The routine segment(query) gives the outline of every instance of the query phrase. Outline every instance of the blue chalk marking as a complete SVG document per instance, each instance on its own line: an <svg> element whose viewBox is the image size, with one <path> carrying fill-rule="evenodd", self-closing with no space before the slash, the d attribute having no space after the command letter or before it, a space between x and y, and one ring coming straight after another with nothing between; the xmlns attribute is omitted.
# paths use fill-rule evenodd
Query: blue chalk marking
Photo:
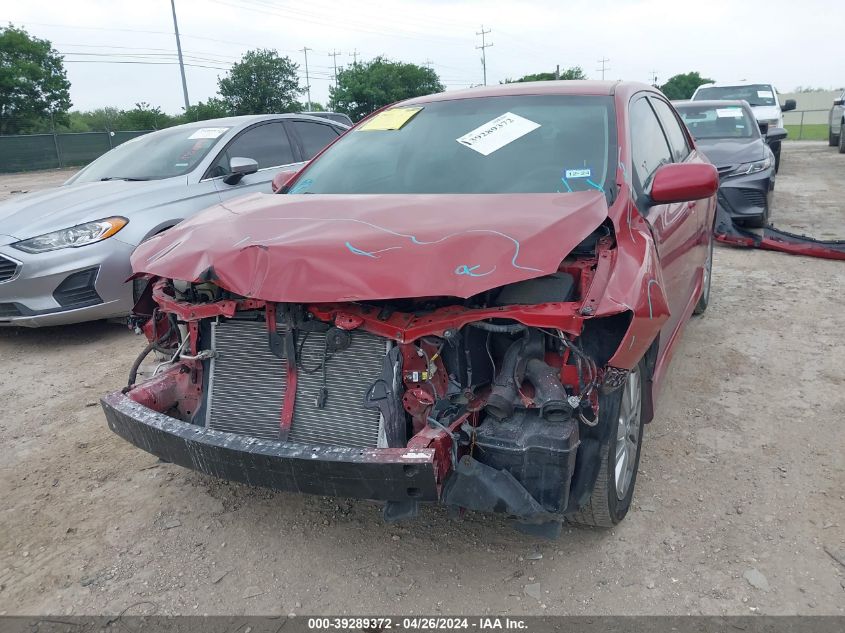
<svg viewBox="0 0 845 633"><path fill-rule="evenodd" d="M313 183L313 179L305 179L294 186L288 193L291 194L299 193L301 191L310 187Z"/></svg>
<svg viewBox="0 0 845 633"><path fill-rule="evenodd" d="M481 267L477 265L471 267L466 265L460 265L455 270L455 275L464 275L474 277L480 277L488 275L495 271L495 267L491 270L487 272L483 273L475 273L474 271Z"/></svg>
<svg viewBox="0 0 845 633"><path fill-rule="evenodd" d="M587 178L586 183L596 189L603 193L604 193L604 189L599 185L593 182L591 179Z"/></svg>
<svg viewBox="0 0 845 633"><path fill-rule="evenodd" d="M648 281L647 290L647 295L649 307L649 318L653 320L653 312L652 301L650 293L652 284L658 284L657 280L652 279Z"/></svg>
<svg viewBox="0 0 845 633"><path fill-rule="evenodd" d="M565 177L561 177L561 180L564 185L570 193L574 191L573 190Z"/></svg>
<svg viewBox="0 0 845 633"><path fill-rule="evenodd" d="M375 254L371 252L364 251L353 246L347 241L345 245L351 253L358 255L365 256L372 258L378 258Z"/></svg>

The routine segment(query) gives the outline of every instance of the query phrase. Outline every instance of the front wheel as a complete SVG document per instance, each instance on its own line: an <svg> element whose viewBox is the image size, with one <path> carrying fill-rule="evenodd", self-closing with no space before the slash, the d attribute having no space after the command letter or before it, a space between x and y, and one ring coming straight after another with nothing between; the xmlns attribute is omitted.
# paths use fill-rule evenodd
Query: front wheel
<svg viewBox="0 0 845 633"><path fill-rule="evenodd" d="M832 129L829 130L829 146L833 147L837 147L839 144L841 133L841 127L839 136L833 134Z"/></svg>
<svg viewBox="0 0 845 633"><path fill-rule="evenodd" d="M839 142L838 145L838 150L840 154L845 154L845 134L843 128L845 128L845 124L840 126Z"/></svg>
<svg viewBox="0 0 845 633"><path fill-rule="evenodd" d="M613 527L623 520L630 507L635 486L643 436L642 407L645 386L643 360L629 373L623 387L612 394L600 412L601 422L612 427L608 440L600 447L601 465L589 502L568 520L572 523L595 527Z"/></svg>
<svg viewBox="0 0 845 633"><path fill-rule="evenodd" d="M694 315L702 315L706 310L709 304L711 288L712 267L714 248L714 240L711 236L707 257L705 262L703 274L702 289L699 299L694 309Z"/></svg>
<svg viewBox="0 0 845 633"><path fill-rule="evenodd" d="M781 145L782 144L778 143L771 148L773 152L775 160L775 173L778 173L781 160Z"/></svg>

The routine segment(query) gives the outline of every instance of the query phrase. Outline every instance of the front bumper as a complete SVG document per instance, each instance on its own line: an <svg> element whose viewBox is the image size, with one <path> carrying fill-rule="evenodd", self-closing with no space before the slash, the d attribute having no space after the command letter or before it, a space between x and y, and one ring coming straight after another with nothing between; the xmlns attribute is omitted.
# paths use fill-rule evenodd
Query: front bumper
<svg viewBox="0 0 845 633"><path fill-rule="evenodd" d="M110 429L137 447L165 460L219 478L286 491L386 501L438 501L439 492L436 484L433 449L367 449L332 447L265 440L208 429L178 420L143 406L120 392L105 396L101 401Z"/></svg>
<svg viewBox="0 0 845 633"><path fill-rule="evenodd" d="M719 205L734 219L747 219L767 216L771 203L772 194L774 187L774 168L759 173L745 176L725 177L721 178L717 199Z"/></svg>
<svg viewBox="0 0 845 633"><path fill-rule="evenodd" d="M0 326L15 326L34 327L67 324L128 315L132 307L132 284L125 281L131 274L129 259L134 247L112 238L98 243L78 248L72 248L37 254L24 253L7 245L0 247L0 256L20 263L17 272L8 280L0 281ZM97 303L84 296L78 304L71 300L60 303L56 296L57 289L73 274L98 268L92 290L96 291Z"/></svg>

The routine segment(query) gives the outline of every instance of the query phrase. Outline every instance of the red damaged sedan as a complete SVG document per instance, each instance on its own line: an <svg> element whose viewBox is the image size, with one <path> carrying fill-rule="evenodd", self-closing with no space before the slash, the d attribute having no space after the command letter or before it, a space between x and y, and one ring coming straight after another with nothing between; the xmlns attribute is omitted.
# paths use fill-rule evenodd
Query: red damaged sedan
<svg viewBox="0 0 845 633"><path fill-rule="evenodd" d="M674 348L690 315L704 311L708 304L717 175L662 94L643 84L602 82L517 83L417 98L383 109L355 127L280 187L279 195L256 194L216 206L139 246L132 259L134 271L150 280L133 318L157 349L169 349L173 359L153 377L136 385L137 361L127 388L102 399L110 428L136 446L173 463L222 478L284 490L381 500L388 521L414 517L422 502L510 515L524 531L554 535L563 521L607 527L622 521L631 504L645 423L651 420Z"/></svg>

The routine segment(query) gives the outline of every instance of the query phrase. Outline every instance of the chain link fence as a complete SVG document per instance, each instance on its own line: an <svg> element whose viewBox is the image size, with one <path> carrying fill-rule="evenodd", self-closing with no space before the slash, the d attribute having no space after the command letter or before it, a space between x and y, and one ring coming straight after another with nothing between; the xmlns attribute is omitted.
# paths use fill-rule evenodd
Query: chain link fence
<svg viewBox="0 0 845 633"><path fill-rule="evenodd" d="M130 139L146 134L152 130L124 131L17 135L0 136L0 173L19 172L84 165L92 161L111 149Z"/></svg>

